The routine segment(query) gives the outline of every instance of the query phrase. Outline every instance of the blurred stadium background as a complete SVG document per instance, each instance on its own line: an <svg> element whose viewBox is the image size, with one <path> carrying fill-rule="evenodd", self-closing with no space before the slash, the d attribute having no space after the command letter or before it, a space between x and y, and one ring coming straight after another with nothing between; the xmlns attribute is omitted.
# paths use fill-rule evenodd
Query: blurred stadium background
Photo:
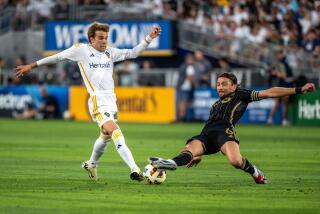
<svg viewBox="0 0 320 214"><path fill-rule="evenodd" d="M210 213L318 213L320 193L319 149L320 103L320 90L304 96L294 96L290 98L288 117L290 126L282 127L281 109L278 110L272 122L275 126L266 126L275 101L271 99L250 104L238 127L242 151L265 171L271 183L265 186L256 186L248 176L235 171L221 155L206 157L202 164L195 170L180 169L175 173L168 173L168 180L160 186L149 186L132 183L128 180L127 169L113 149L108 149L108 154L102 158L100 170L101 180L95 184L88 181L78 165L88 156L98 132L96 124L77 121L90 121L87 105L88 96L76 63L65 62L40 68L19 80L14 77L14 67L58 52L80 42L87 42L86 29L94 20L110 24L109 44L121 48L131 48L138 44L155 24L162 26L162 33L139 58L116 63L114 74L121 126L139 166L144 166L149 155L171 157L181 148L187 138L199 132L212 104L218 97L215 88L215 78L219 72L234 72L244 88L261 89L276 85L282 73L294 75L286 80L299 87L308 81L315 83L318 89L320 81L320 1L294 0L97 0L0 0L0 172L0 213L106 213ZM184 84L188 78L191 84Z"/></svg>
<svg viewBox="0 0 320 214"><path fill-rule="evenodd" d="M119 63L115 67L115 80L119 88L117 92L121 121L150 122L196 121L207 119L211 103L217 99L216 91L209 88L215 87L215 77L220 71L234 72L240 80L242 86L250 88L261 88L275 85L278 79L276 73L294 73L288 80L298 86L308 81L314 82L318 87L320 79L320 44L319 39L320 1L289 0L281 1L261 0L257 1L247 0L236 1L232 0L195 0L191 1L159 0L122 1L102 0L71 0L67 1L57 0L0 0L0 7L0 83L0 116L20 118L73 118L77 120L90 120L86 108L86 95L77 65L71 62L66 62L40 68L35 72L19 80L14 77L14 66L27 63L70 47L74 43L87 42L86 29L93 20L111 24L109 44L121 48L132 48L142 40L152 25L160 25L163 29L161 35L140 58ZM290 104L289 119L291 124L320 124L320 98L318 93L302 98L292 98ZM241 121L243 123L266 123L275 100L266 100L259 103L251 105ZM56 106L56 112L43 112L44 103ZM186 72L192 80L192 88L185 88ZM272 123L281 124L281 114L279 110ZM49 93L49 101L45 102L42 97ZM278 57L281 51L285 60Z"/></svg>

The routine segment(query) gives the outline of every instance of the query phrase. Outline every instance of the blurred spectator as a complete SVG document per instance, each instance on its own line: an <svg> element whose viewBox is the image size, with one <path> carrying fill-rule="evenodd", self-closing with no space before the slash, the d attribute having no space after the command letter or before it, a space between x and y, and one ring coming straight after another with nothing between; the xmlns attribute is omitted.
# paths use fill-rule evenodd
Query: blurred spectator
<svg viewBox="0 0 320 214"><path fill-rule="evenodd" d="M221 73L226 72L230 72L230 68L229 64L225 58L220 58L218 61L218 65L221 72Z"/></svg>
<svg viewBox="0 0 320 214"><path fill-rule="evenodd" d="M237 4L235 8L233 16L230 18L238 24L240 24L242 20L247 21L249 20L249 15L247 7L243 4Z"/></svg>
<svg viewBox="0 0 320 214"><path fill-rule="evenodd" d="M142 0L142 3L145 5L149 5L149 7L153 16L156 18L161 18L164 14L164 9L165 9L163 4L164 4L163 0Z"/></svg>
<svg viewBox="0 0 320 214"><path fill-rule="evenodd" d="M177 87L178 97L178 119L179 121L183 121L187 120L187 111L190 106L191 103L193 98L193 89L198 86L196 75L195 62L194 58L192 54L188 54L185 58L185 62L181 65L179 71L179 75Z"/></svg>
<svg viewBox="0 0 320 214"><path fill-rule="evenodd" d="M18 31L21 30L25 30L30 26L31 22L31 6L29 0L19 0L16 6L15 16L13 22L13 28Z"/></svg>
<svg viewBox="0 0 320 214"><path fill-rule="evenodd" d="M302 33L305 34L308 32L312 25L311 20L311 14L304 8L300 8L300 14L301 16L299 20L299 24L301 25L302 29Z"/></svg>
<svg viewBox="0 0 320 214"><path fill-rule="evenodd" d="M132 86L136 85L137 76L137 72L139 68L139 65L136 63L130 60L126 60L120 63L115 66L115 70L118 76L118 80L119 86Z"/></svg>
<svg viewBox="0 0 320 214"><path fill-rule="evenodd" d="M66 20L68 19L69 11L69 5L67 1L63 0L57 0L56 3L56 4L53 9L54 19L57 20Z"/></svg>
<svg viewBox="0 0 320 214"><path fill-rule="evenodd" d="M266 30L263 28L258 24L254 24L254 25L251 29L250 33L248 37L249 41L253 43L259 44L264 42L266 38L267 34Z"/></svg>
<svg viewBox="0 0 320 214"><path fill-rule="evenodd" d="M0 0L0 12L4 11L9 5L8 2L8 0Z"/></svg>
<svg viewBox="0 0 320 214"><path fill-rule="evenodd" d="M162 18L170 20L175 20L177 17L176 11L173 10L171 5L170 2L164 2L163 5L163 13Z"/></svg>
<svg viewBox="0 0 320 214"><path fill-rule="evenodd" d="M5 71L4 70L6 66L6 64L3 58L1 56L0 58L0 84L3 84L4 82L5 74L4 73Z"/></svg>
<svg viewBox="0 0 320 214"><path fill-rule="evenodd" d="M153 61L149 60L145 60L142 62L142 66L141 71L139 74L139 78L138 82L140 86L164 86L165 84L165 79L163 74L158 74L153 72L152 69L156 68L155 67L155 65Z"/></svg>
<svg viewBox="0 0 320 214"><path fill-rule="evenodd" d="M68 61L64 64L63 69L63 70L60 75L60 81L62 84L71 85L81 85L82 83L82 79L81 74L79 68L79 66L75 63L71 61Z"/></svg>
<svg viewBox="0 0 320 214"><path fill-rule="evenodd" d="M20 112L13 112L12 116L17 119L50 119L57 118L59 117L58 106L57 100L52 96L48 94L47 89L44 85L39 88L40 96L40 104L38 108L32 103L26 103L26 105L24 109Z"/></svg>
<svg viewBox="0 0 320 214"><path fill-rule="evenodd" d="M209 60L205 58L205 57L202 51L198 50L194 52L195 61L194 66L197 73L199 85L201 87L210 87L211 85L211 72L212 66Z"/></svg>
<svg viewBox="0 0 320 214"><path fill-rule="evenodd" d="M278 60L275 66L271 72L271 74L274 78L274 81L273 81L271 86L288 87L293 87L293 82L294 80L292 70L288 63L287 64L287 59L283 51L279 49L276 53L277 60ZM288 97L276 98L274 99L275 103L273 109L272 109L268 119L268 124L272 124L273 122L273 118L276 112L282 103L283 103L282 110L282 125L288 125L287 115L289 103L289 97L287 96Z"/></svg>
<svg viewBox="0 0 320 214"><path fill-rule="evenodd" d="M281 36L278 32L274 27L270 27L268 30L268 32L266 40L268 42L275 45L281 45L281 44L283 40L283 43L287 45L289 43L290 37L287 29L283 30L282 39Z"/></svg>
<svg viewBox="0 0 320 214"><path fill-rule="evenodd" d="M303 56L301 56L303 51L303 50L300 49L296 44L292 43L291 45L290 43L290 50L293 50L291 51L287 54L287 62L292 69L294 70L298 69L299 64L298 66L299 60L297 60Z"/></svg>
<svg viewBox="0 0 320 214"><path fill-rule="evenodd" d="M241 31L238 29L237 24L235 21L230 21L228 24L228 26L225 31L226 35L232 42L230 48L230 54L233 56L235 56L241 48L240 40L243 36ZM237 39L234 39L235 38Z"/></svg>
<svg viewBox="0 0 320 214"><path fill-rule="evenodd" d="M196 5L191 5L190 8L190 10L187 10L185 13L184 21L189 24L196 25L196 26L200 26L202 25L202 21L203 19L201 17L201 13L199 16L199 12L198 9Z"/></svg>
<svg viewBox="0 0 320 214"><path fill-rule="evenodd" d="M210 6L211 12L210 10L211 15L211 19L215 22L218 22L223 21L224 17L223 14L220 9L218 4L214 3L211 3L211 8Z"/></svg>
<svg viewBox="0 0 320 214"><path fill-rule="evenodd" d="M55 6L55 1L49 0L31 0L31 5L32 11L36 13L36 22L39 24L43 24L47 21L51 20L53 18L52 11Z"/></svg>
<svg viewBox="0 0 320 214"><path fill-rule="evenodd" d="M53 65L47 65L42 67L40 73L41 77L40 82L41 82L45 84L56 84L58 83L58 79L54 68L56 67Z"/></svg>
<svg viewBox="0 0 320 214"><path fill-rule="evenodd" d="M38 112L34 105L33 104L33 103L28 102L24 108L21 112L15 111L12 113L12 117L16 119L36 119L37 117Z"/></svg>
<svg viewBox="0 0 320 214"><path fill-rule="evenodd" d="M316 5L314 6L316 7L312 8L311 15L311 21L312 27L316 27L319 26L320 22L320 2L319 0L314 3Z"/></svg>
<svg viewBox="0 0 320 214"><path fill-rule="evenodd" d="M41 86L40 88L41 104L38 110L38 112L41 116L39 117L46 119L51 118L57 118L59 117L58 104L56 98L48 94L47 89L45 86Z"/></svg>
<svg viewBox="0 0 320 214"><path fill-rule="evenodd" d="M319 37L317 34L316 30L312 29L310 29L306 35L302 43L304 50L308 53L314 53L317 48L318 47L320 46L320 42Z"/></svg>
<svg viewBox="0 0 320 214"><path fill-rule="evenodd" d="M12 21L12 15L5 12L9 11L8 10L9 6L8 0L0 0L0 15L1 13L0 18L1 16L0 21L0 32L2 29L6 29L10 28Z"/></svg>
<svg viewBox="0 0 320 214"><path fill-rule="evenodd" d="M284 26L281 33L282 35L281 42L282 42L281 44L287 47L292 45L297 44L296 38L297 38L295 33L294 30L295 29L291 30L288 28L290 27Z"/></svg>

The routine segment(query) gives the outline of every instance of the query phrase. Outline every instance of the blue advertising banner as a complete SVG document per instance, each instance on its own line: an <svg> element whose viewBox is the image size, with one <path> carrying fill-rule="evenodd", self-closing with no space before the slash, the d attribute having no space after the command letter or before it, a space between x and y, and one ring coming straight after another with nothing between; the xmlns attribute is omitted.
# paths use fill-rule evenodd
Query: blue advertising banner
<svg viewBox="0 0 320 214"><path fill-rule="evenodd" d="M152 26L157 25L162 28L162 32L160 36L153 40L144 53L144 55L173 55L171 22L158 20L154 21L118 21L102 22L110 25L108 43L112 46L119 48L132 48L141 42L151 30ZM77 43L87 43L87 32L92 22L57 22L53 21L51 22L47 22L45 28L45 46L46 56L56 52L61 51Z"/></svg>
<svg viewBox="0 0 320 214"><path fill-rule="evenodd" d="M40 90L41 87L33 85L35 86L4 86L0 87L0 117L12 117L14 113L23 111L30 106L36 109L40 108L44 101L44 99L41 95ZM68 97L69 91L68 87L64 86L49 86L46 87L48 95L52 96L55 101L56 101L59 115L62 115L63 112L68 109Z"/></svg>
<svg viewBox="0 0 320 214"><path fill-rule="evenodd" d="M217 90L213 89L198 89L194 91L193 114L194 120L200 120L204 121L208 119L211 107L213 103L219 99L217 92ZM240 123L258 123L262 124L266 123L269 115L274 105L274 99L265 99L257 102L253 102L249 104L246 111L239 122ZM274 121L273 119L274 124L281 124L281 113L282 112L278 111L275 116ZM262 88L253 88L256 90L262 90Z"/></svg>

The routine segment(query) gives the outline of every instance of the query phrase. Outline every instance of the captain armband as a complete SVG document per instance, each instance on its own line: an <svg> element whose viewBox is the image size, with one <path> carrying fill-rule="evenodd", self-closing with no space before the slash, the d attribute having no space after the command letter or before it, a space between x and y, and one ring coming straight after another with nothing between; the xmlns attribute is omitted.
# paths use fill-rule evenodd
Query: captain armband
<svg viewBox="0 0 320 214"><path fill-rule="evenodd" d="M145 39L146 43L149 44L151 43L153 39L152 38L150 35L147 35Z"/></svg>

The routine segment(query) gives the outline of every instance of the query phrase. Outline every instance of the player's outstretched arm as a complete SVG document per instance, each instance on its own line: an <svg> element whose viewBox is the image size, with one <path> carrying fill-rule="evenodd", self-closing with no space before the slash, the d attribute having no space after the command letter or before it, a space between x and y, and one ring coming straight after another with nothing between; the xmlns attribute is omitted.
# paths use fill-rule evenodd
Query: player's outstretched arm
<svg viewBox="0 0 320 214"><path fill-rule="evenodd" d="M258 95L260 99L271 98L275 98L280 97L297 94L304 94L306 93L315 91L315 85L312 83L308 83L301 87L292 88L278 87L273 87L266 90L260 91L259 90L259 95Z"/></svg>
<svg viewBox="0 0 320 214"><path fill-rule="evenodd" d="M22 76L31 72L33 68L37 67L38 66L36 62L32 62L32 63L25 65L21 65L16 67L15 70L15 76L18 78L22 77Z"/></svg>
<svg viewBox="0 0 320 214"><path fill-rule="evenodd" d="M161 30L160 26L153 26L149 33L143 41L142 41L136 46L132 49L118 49L114 48L113 51L113 62L122 61L128 59L132 59L138 57L148 46L152 41L152 40L160 35L161 31Z"/></svg>
<svg viewBox="0 0 320 214"><path fill-rule="evenodd" d="M22 76L31 72L33 68L40 66L54 63L68 59L74 61L78 61L79 59L79 50L78 52L79 45L74 45L69 48L59 53L41 59L35 62L29 63L31 64L17 66L15 69L15 75L18 79L19 78Z"/></svg>

